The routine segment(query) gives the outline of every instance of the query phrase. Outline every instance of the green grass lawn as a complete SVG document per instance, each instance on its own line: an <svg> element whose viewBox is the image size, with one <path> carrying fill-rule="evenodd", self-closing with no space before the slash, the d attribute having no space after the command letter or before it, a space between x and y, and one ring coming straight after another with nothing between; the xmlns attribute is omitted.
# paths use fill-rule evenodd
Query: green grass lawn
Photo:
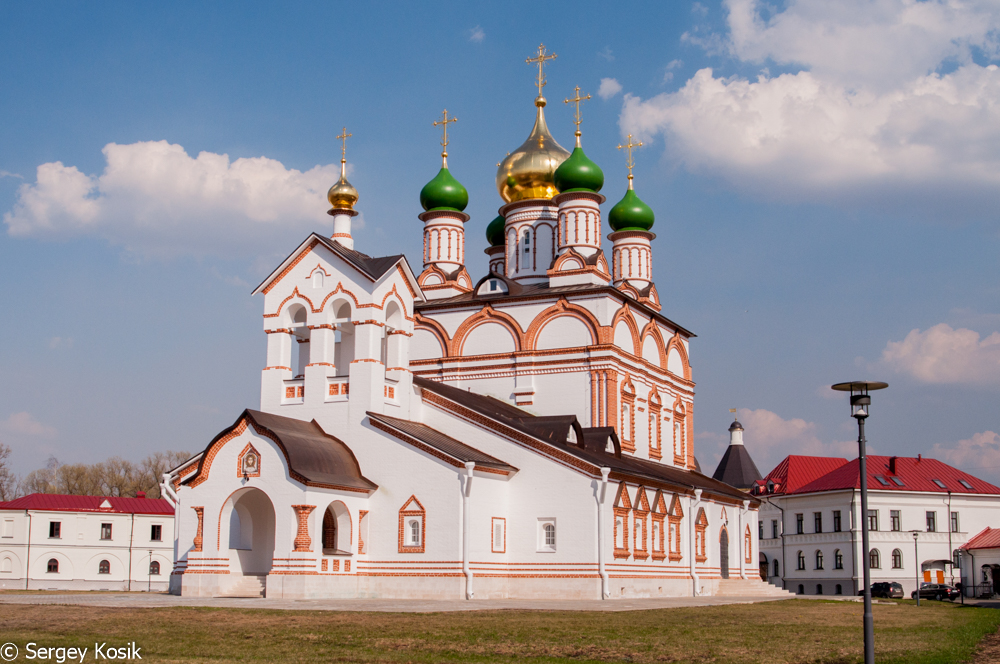
<svg viewBox="0 0 1000 664"><path fill-rule="evenodd" d="M758 604L616 612L481 611L426 614L360 613L188 608L123 609L74 606L0 605L0 642L14 642L21 650L19 661L25 661L25 645L32 641L44 646L89 647L87 661L91 663L95 639L119 646L135 640L145 662L570 662L827 663L862 662L862 604L850 602L791 600ZM968 661L981 638L998 630L1000 611L927 601L919 609L911 602L874 606L877 661L922 664Z"/></svg>

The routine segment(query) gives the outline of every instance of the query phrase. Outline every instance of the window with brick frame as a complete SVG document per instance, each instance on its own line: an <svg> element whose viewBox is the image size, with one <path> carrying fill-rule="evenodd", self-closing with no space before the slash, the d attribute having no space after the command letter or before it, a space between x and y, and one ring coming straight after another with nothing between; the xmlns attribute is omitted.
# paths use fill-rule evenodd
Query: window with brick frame
<svg viewBox="0 0 1000 664"><path fill-rule="evenodd" d="M631 529L630 520L632 504L626 484L622 482L619 486L613 506L614 524L613 534L614 548L613 556L617 559L622 558L627 558L631 555L629 534Z"/></svg>
<svg viewBox="0 0 1000 664"><path fill-rule="evenodd" d="M404 504L399 512L398 553L424 553L426 549L426 510L415 496L411 496Z"/></svg>
<svg viewBox="0 0 1000 664"><path fill-rule="evenodd" d="M699 509L698 516L695 522L695 556L696 562L705 562L707 559L707 545L706 532L708 525L708 520L704 508Z"/></svg>

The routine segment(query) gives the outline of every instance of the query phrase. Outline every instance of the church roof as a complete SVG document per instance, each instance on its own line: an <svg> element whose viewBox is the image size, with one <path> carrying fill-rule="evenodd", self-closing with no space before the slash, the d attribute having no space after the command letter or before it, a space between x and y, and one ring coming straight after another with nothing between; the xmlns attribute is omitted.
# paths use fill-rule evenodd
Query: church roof
<svg viewBox="0 0 1000 664"><path fill-rule="evenodd" d="M607 427L596 429L582 428L575 415L555 416L537 416L493 397L478 394L421 377L413 377L414 385L529 436L549 446L553 452L557 450L566 453L594 467L610 467L612 480L625 480L653 486L659 484L682 490L700 489L719 496L758 503L756 499L726 484L697 472L678 468L658 462L622 454L614 430ZM613 444L613 451L607 451L609 439Z"/></svg>
<svg viewBox="0 0 1000 664"><path fill-rule="evenodd" d="M287 267L293 263L303 252L317 244L321 244L332 252L336 254L372 281L378 281L400 263L406 276L415 292L420 293L420 289L404 255L396 255L380 257L372 257L357 251L350 249L331 239L312 232L284 261L255 288L252 295L262 291L271 283L282 276Z"/></svg>
<svg viewBox="0 0 1000 664"><path fill-rule="evenodd" d="M142 497L118 497L65 495L34 493L14 500L0 503L0 510L21 510L136 514L171 515L175 512L169 501L162 499L149 499Z"/></svg>
<svg viewBox="0 0 1000 664"><path fill-rule="evenodd" d="M605 286L585 284L558 286L553 287L546 283L518 284L516 289L512 288L507 294L478 295L475 290L452 297L433 300L415 304L417 310L468 306L470 304L480 304L497 300L514 301L540 299L566 295L608 295L679 331L683 335L694 339L697 335L623 292L609 285ZM497 278L502 276L491 274L486 278ZM504 279L505 283L511 284L512 280ZM652 285L643 292L645 293L652 289Z"/></svg>
<svg viewBox="0 0 1000 664"><path fill-rule="evenodd" d="M749 490L761 477L760 473L744 445L731 443L724 454L712 478L740 489Z"/></svg>
<svg viewBox="0 0 1000 664"><path fill-rule="evenodd" d="M446 456L463 465L467 462L475 462L477 467L484 467L502 471L506 474L516 473L518 469L500 460L424 424L376 413L368 412L368 418L374 422L376 427L382 429L378 424L382 424L394 430L403 436L400 438L406 442L416 442L421 443Z"/></svg>
<svg viewBox="0 0 1000 664"><path fill-rule="evenodd" d="M273 440L284 452L292 478L308 485L330 486L374 492L379 486L362 476L358 462L353 453L343 441L325 432L315 420L309 422L247 409L240 416L232 426L221 432L210 442L203 454L197 471L182 483L191 484L208 470L204 464L215 456L210 452L213 447L224 442L228 434L236 430L245 418L257 433Z"/></svg>

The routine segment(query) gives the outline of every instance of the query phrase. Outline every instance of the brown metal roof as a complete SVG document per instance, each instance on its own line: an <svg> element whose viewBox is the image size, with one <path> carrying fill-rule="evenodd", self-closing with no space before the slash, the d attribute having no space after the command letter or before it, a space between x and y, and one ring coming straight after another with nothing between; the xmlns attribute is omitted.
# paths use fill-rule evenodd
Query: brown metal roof
<svg viewBox="0 0 1000 664"><path fill-rule="evenodd" d="M475 462L477 466L482 466L515 473L518 469L500 460L424 424L371 412L367 412L369 418L374 421L385 425L434 449L463 464L467 462Z"/></svg>
<svg viewBox="0 0 1000 664"><path fill-rule="evenodd" d="M608 427L591 429L582 428L574 415L538 417L493 397L485 396L420 377L414 377L414 384L487 417L598 467L610 467L614 476L641 484L658 483L667 484L685 491L699 489L738 500L749 500L756 505L759 500L725 483L708 477L700 473L621 453L616 434ZM615 452L606 451L607 441L611 435ZM571 428L576 432L575 442L570 442L569 432Z"/></svg>
<svg viewBox="0 0 1000 664"><path fill-rule="evenodd" d="M208 451L224 436L236 428L244 418L248 419L257 431L271 434L285 454L292 477L306 484L338 487L374 491L379 487L363 476L356 458L345 443L332 435L325 433L315 420L308 422L253 410L246 409L232 426L218 434L205 450L197 472L182 483L189 484L202 475L205 458L210 458Z"/></svg>

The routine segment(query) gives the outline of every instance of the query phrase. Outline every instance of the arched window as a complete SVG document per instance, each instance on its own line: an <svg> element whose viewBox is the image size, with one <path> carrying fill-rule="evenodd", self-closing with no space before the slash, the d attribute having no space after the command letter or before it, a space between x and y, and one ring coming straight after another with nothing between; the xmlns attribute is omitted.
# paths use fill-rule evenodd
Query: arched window
<svg viewBox="0 0 1000 664"><path fill-rule="evenodd" d="M869 562L870 568L875 569L880 569L880 552L876 549L872 549L869 554Z"/></svg>
<svg viewBox="0 0 1000 664"><path fill-rule="evenodd" d="M902 569L903 565L901 549L894 549L891 554L892 558L892 569Z"/></svg>
<svg viewBox="0 0 1000 664"><path fill-rule="evenodd" d="M402 346L406 339L404 335L398 333L403 332L403 315L399 306L395 301L390 301L386 308L386 324L383 330L383 355L382 359L385 369L398 368L402 363Z"/></svg>
<svg viewBox="0 0 1000 664"><path fill-rule="evenodd" d="M953 563L956 568L961 569L961 550L955 549L953 552Z"/></svg>
<svg viewBox="0 0 1000 664"><path fill-rule="evenodd" d="M57 559L52 558L48 560L47 567L47 573L59 573L59 564Z"/></svg>
<svg viewBox="0 0 1000 664"><path fill-rule="evenodd" d="M99 574L110 574L110 564L108 560L101 560L99 564Z"/></svg>
<svg viewBox="0 0 1000 664"><path fill-rule="evenodd" d="M815 569L819 570L823 570L824 559L822 551L818 550L815 553Z"/></svg>
<svg viewBox="0 0 1000 664"><path fill-rule="evenodd" d="M417 519L413 519L408 522L408 539L407 546L419 546L420 544L421 532L420 521Z"/></svg>
<svg viewBox="0 0 1000 664"><path fill-rule="evenodd" d="M322 528L322 548L325 550L335 551L337 548L337 520L332 511L328 508L324 513Z"/></svg>
<svg viewBox="0 0 1000 664"><path fill-rule="evenodd" d="M823 588L822 584L817 584L817 589L816 594L819 595L823 595Z"/></svg>
<svg viewBox="0 0 1000 664"><path fill-rule="evenodd" d="M780 571L779 562L776 558L773 562L773 576L780 576Z"/></svg>
<svg viewBox="0 0 1000 664"><path fill-rule="evenodd" d="M838 595L842 595L842 585L840 584L836 584L835 590L835 594Z"/></svg>
<svg viewBox="0 0 1000 664"><path fill-rule="evenodd" d="M805 557L803 551L798 551L797 556L797 564L798 562L797 569L800 570L805 570Z"/></svg>
<svg viewBox="0 0 1000 664"><path fill-rule="evenodd" d="M351 324L352 316L350 303L343 301L333 303L335 329L334 336L335 345L333 359L336 376L341 377L348 376L350 365L355 357L355 339L354 330L355 326Z"/></svg>
<svg viewBox="0 0 1000 664"><path fill-rule="evenodd" d="M304 376L304 368L309 362L309 351L310 331L307 324L307 309L299 303L290 307L292 338L291 361L291 367L293 371L293 377L299 378Z"/></svg>
<svg viewBox="0 0 1000 664"><path fill-rule="evenodd" d="M160 575L160 563L157 561L151 561L149 569L149 575Z"/></svg>
<svg viewBox="0 0 1000 664"><path fill-rule="evenodd" d="M834 568L840 570L838 569L843 569L843 555L841 549L836 549L834 555Z"/></svg>
<svg viewBox="0 0 1000 664"><path fill-rule="evenodd" d="M556 529L554 524L549 523L544 525L544 534L545 546L554 548L556 543Z"/></svg>
<svg viewBox="0 0 1000 664"><path fill-rule="evenodd" d="M686 455L684 438L685 432L685 411L681 402L677 401L674 408L673 423L673 451L675 459L675 463L681 462Z"/></svg>
<svg viewBox="0 0 1000 664"><path fill-rule="evenodd" d="M803 584L799 584L797 590L797 594L804 594L804 586Z"/></svg>

